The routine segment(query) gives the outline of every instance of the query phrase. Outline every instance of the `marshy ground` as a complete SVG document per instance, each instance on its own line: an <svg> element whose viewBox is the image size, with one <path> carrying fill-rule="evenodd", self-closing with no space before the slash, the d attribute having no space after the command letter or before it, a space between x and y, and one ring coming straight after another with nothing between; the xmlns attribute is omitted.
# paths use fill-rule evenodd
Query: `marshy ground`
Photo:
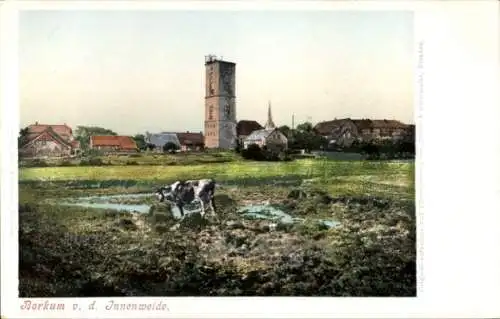
<svg viewBox="0 0 500 319"><path fill-rule="evenodd" d="M147 296L240 296L244 295L279 296L416 296L414 170L413 163L320 162L307 160L289 164L271 163L266 172L260 162L257 168L250 163L210 165L190 166L192 179L205 176L217 178L221 185L216 195L217 218L209 216L204 219L194 212L181 221L173 218L167 205L157 203L152 194L154 188L188 172L184 166L166 167L130 166L126 167L72 167L23 169L20 174L19 240L20 246L20 297ZM266 212L263 208L278 210L281 214ZM78 198L94 196L83 201ZM276 230L269 225L276 224Z"/></svg>

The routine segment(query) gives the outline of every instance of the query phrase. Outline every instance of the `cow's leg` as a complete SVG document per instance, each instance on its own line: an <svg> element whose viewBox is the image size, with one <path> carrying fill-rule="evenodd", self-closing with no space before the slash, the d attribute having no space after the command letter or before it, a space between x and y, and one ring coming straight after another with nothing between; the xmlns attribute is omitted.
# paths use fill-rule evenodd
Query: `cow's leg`
<svg viewBox="0 0 500 319"><path fill-rule="evenodd" d="M214 198L214 196L211 196L210 199L209 203L213 214L215 217L216 213L216 208Z"/></svg>
<svg viewBox="0 0 500 319"><path fill-rule="evenodd" d="M184 214L183 205L178 203L177 205L179 209L181 217L182 220L184 218Z"/></svg>
<svg viewBox="0 0 500 319"><path fill-rule="evenodd" d="M197 197L199 198L197 198L200 203L201 209L201 216L203 217L205 214L205 204L203 200L204 199Z"/></svg>

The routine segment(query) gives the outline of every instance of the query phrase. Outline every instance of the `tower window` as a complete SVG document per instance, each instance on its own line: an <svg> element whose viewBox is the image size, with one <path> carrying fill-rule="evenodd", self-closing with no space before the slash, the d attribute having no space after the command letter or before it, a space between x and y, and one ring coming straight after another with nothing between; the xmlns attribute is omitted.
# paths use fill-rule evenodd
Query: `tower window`
<svg viewBox="0 0 500 319"><path fill-rule="evenodd" d="M210 105L209 108L209 120L213 120L213 113L214 109L213 105Z"/></svg>
<svg viewBox="0 0 500 319"><path fill-rule="evenodd" d="M226 120L229 120L231 115L231 109L229 104L226 104L224 108L224 109Z"/></svg>

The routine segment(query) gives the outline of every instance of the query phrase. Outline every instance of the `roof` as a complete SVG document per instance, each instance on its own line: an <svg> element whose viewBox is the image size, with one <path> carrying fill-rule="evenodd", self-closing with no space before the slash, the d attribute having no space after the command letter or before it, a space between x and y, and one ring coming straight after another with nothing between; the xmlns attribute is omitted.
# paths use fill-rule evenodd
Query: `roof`
<svg viewBox="0 0 500 319"><path fill-rule="evenodd" d="M169 142L173 143L178 146L180 146L180 142L178 138L176 133L171 133L163 132L165 133L149 134L146 137L146 142L154 145L157 147L162 147Z"/></svg>
<svg viewBox="0 0 500 319"><path fill-rule="evenodd" d="M372 128L390 128L394 129L399 128L406 128L409 126L408 125L396 120L388 120L384 119L382 120L372 120Z"/></svg>
<svg viewBox="0 0 500 319"><path fill-rule="evenodd" d="M334 120L321 122L317 123L314 127L314 130L320 134L330 134L333 129L337 127L348 123L352 123L353 122L349 119L336 119Z"/></svg>
<svg viewBox="0 0 500 319"><path fill-rule="evenodd" d="M179 141L181 145L203 145L204 143L204 137L202 133L185 132L183 133L176 133Z"/></svg>
<svg viewBox="0 0 500 319"><path fill-rule="evenodd" d="M210 55L205 57L205 65L207 65L217 63L233 65L236 65L236 63L228 61L226 61L221 58L219 58L215 56Z"/></svg>
<svg viewBox="0 0 500 319"><path fill-rule="evenodd" d="M44 131L48 128L52 128L52 130L58 134L72 134L72 129L67 125L66 124L60 125L38 124L38 122L36 123L28 126L28 131L30 134L33 133L40 133Z"/></svg>
<svg viewBox="0 0 500 319"><path fill-rule="evenodd" d="M49 130L53 131L58 137L56 138L61 138L66 141L73 140L72 130L69 126L65 124L61 125L57 124L58 125L46 124L40 124L39 125L37 121L35 124L30 124L27 128L26 140L29 142L37 138L40 134Z"/></svg>
<svg viewBox="0 0 500 319"><path fill-rule="evenodd" d="M115 146L121 149L138 149L135 141L132 137L128 136L105 135L95 135L91 137L91 146Z"/></svg>
<svg viewBox="0 0 500 319"><path fill-rule="evenodd" d="M47 128L43 131L39 133L31 134L27 135L26 141L23 146L25 146L36 140L37 141L55 141L60 144L69 147L74 147L71 142L64 138L63 138L52 130L49 126L48 128Z"/></svg>
<svg viewBox="0 0 500 319"><path fill-rule="evenodd" d="M251 141L261 140L263 138L267 138L272 132L276 130L277 129L261 129L259 130L253 131L246 139L246 140Z"/></svg>
<svg viewBox="0 0 500 319"><path fill-rule="evenodd" d="M355 119L350 121L357 127L358 130L371 129L373 128L372 123L372 121L368 119Z"/></svg>
<svg viewBox="0 0 500 319"><path fill-rule="evenodd" d="M318 133L323 134L329 134L335 127L349 123L349 122L355 125L358 130L371 129L382 129L386 128L393 129L403 129L409 126L397 120L388 120L384 119L382 120L360 119L353 119L347 118L345 119L337 119L318 123L313 127Z"/></svg>
<svg viewBox="0 0 500 319"><path fill-rule="evenodd" d="M236 127L237 135L239 136L244 135L242 136L247 136L251 134L254 131L263 129L263 128L257 121L249 120L241 120L237 123Z"/></svg>
<svg viewBox="0 0 500 319"><path fill-rule="evenodd" d="M65 140L72 140L72 129L68 126L65 124L61 125L57 125L41 124L36 123L31 125L30 124L27 128L28 130L27 135L27 139L29 140L33 140L43 132L44 132L48 129L50 129L54 132L61 138Z"/></svg>

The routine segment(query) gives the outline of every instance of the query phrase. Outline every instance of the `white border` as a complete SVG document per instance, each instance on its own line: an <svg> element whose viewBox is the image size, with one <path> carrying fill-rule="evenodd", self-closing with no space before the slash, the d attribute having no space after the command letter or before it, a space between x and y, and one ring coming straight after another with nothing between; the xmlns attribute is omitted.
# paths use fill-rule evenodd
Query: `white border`
<svg viewBox="0 0 500 319"><path fill-rule="evenodd" d="M362 316L387 318L408 317L495 317L500 311L495 302L500 300L499 230L500 200L500 127L500 107L498 103L498 37L498 1L395 2L381 1L320 2L278 1L160 2L138 1L134 2L100 1L85 2L75 1L56 2L48 1L5 1L1 7L1 86L2 123L1 182L2 272L1 309L6 318L37 317L53 318L124 317L277 317L353 318ZM418 265L419 286L419 298L251 298L162 298L168 301L169 312L79 312L68 311L57 313L22 313L19 308L16 277L18 260L17 227L17 133L19 128L17 65L17 13L19 9L42 10L64 9L69 10L97 9L130 10L186 9L205 10L313 10L415 10L415 53L419 43L423 41L423 68L416 71L416 88L421 85L418 75L422 75L425 95L417 94L417 136L418 150L416 180L417 196L419 200L418 231L419 258L424 257L422 245L425 245L425 258ZM155 298L126 298L127 302L151 301ZM95 298L103 307L106 300L125 300L125 298ZM75 299L63 299L70 309ZM489 260L481 255L482 250L488 252ZM471 151L471 148L481 149L481 153ZM82 305L90 299L81 298ZM416 55L415 66L419 63Z"/></svg>

